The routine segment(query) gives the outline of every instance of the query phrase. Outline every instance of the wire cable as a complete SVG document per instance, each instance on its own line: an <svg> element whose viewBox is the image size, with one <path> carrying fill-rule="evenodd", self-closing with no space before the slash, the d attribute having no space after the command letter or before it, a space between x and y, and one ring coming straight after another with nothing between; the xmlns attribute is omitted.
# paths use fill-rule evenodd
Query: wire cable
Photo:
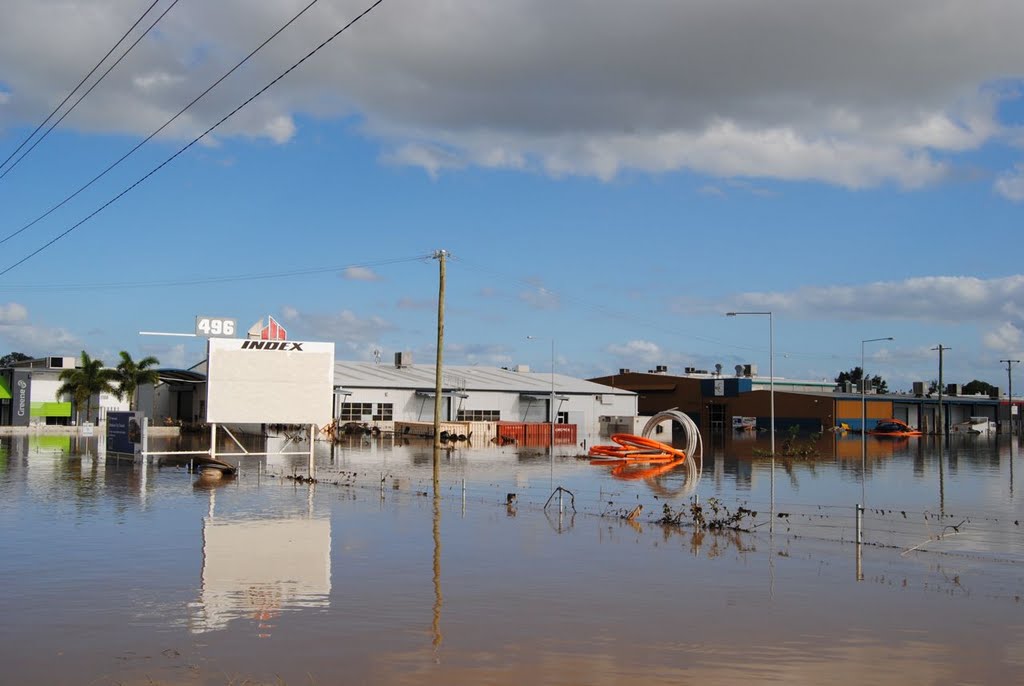
<svg viewBox="0 0 1024 686"><path fill-rule="evenodd" d="M285 77L324 47L376 8L384 0L377 0L375 2L270 82L202 133L132 184L67 229L21 259L0 271L0 276L3 276L63 238L101 212L145 181L187 150Z"/></svg>
<svg viewBox="0 0 1024 686"><path fill-rule="evenodd" d="M0 174L1 180L22 161L58 125L76 108L78 104L94 90L104 79L135 47L180 0L174 0L157 18L128 48L72 105L69 109L64 112L18 159Z"/></svg>
<svg viewBox="0 0 1024 686"><path fill-rule="evenodd" d="M135 22L96 64L35 129L32 133L23 140L19 145L0 165L0 170L26 145L67 102L117 48L138 25L160 0L154 0L151 4Z"/></svg>
<svg viewBox="0 0 1024 686"><path fill-rule="evenodd" d="M0 245L20 234L48 216L91 186L120 164L145 144L160 133L245 63L320 0L312 0L304 8L268 37L264 41L167 121L85 184L36 218L0 240Z"/></svg>
<svg viewBox="0 0 1024 686"><path fill-rule="evenodd" d="M0 286L0 292L20 291L24 290L54 292L68 290L74 291L112 289L119 290L129 288L178 287L291 277L337 272L353 268L368 268L423 260L431 257L428 253L414 256L387 259L343 265L312 267L272 272L253 273L184 279L153 281L85 283L73 284L59 284Z"/></svg>

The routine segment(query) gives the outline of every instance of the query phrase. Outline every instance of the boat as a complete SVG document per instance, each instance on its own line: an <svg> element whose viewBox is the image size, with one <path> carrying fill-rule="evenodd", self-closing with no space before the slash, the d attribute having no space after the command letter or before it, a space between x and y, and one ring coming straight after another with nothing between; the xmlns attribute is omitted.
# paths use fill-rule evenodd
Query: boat
<svg viewBox="0 0 1024 686"><path fill-rule="evenodd" d="M909 436L917 436L922 435L921 431L913 428L901 420L895 419L885 419L879 421L873 429L866 432L871 435L900 437Z"/></svg>
<svg viewBox="0 0 1024 686"><path fill-rule="evenodd" d="M978 434L990 435L996 433L996 423L987 417L981 416L971 416L967 421L961 422L950 427L950 431L955 433Z"/></svg>

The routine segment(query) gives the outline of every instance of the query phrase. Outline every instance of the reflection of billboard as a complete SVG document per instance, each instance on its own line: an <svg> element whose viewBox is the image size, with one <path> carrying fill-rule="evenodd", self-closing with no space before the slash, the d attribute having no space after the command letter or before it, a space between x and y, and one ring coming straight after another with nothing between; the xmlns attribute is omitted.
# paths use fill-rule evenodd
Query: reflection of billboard
<svg viewBox="0 0 1024 686"><path fill-rule="evenodd" d="M331 526L328 518L296 518L242 521L204 520L202 588L193 627L196 633L225 628L230 620L244 616L256 621L261 635L269 634L272 620L284 610L305 607L328 607L331 587Z"/></svg>
<svg viewBox="0 0 1024 686"><path fill-rule="evenodd" d="M138 412L124 412L112 411L107 413L107 451L112 452L133 455L137 455L142 450L142 440L141 429L142 415Z"/></svg>
<svg viewBox="0 0 1024 686"><path fill-rule="evenodd" d="M321 342L246 340L233 339L209 339L208 346L207 421L211 423L268 423L325 425L332 420L332 408L334 363L334 344Z"/></svg>
<svg viewBox="0 0 1024 686"><path fill-rule="evenodd" d="M740 430L753 431L757 429L757 417L737 416L732 416L732 428L735 430Z"/></svg>

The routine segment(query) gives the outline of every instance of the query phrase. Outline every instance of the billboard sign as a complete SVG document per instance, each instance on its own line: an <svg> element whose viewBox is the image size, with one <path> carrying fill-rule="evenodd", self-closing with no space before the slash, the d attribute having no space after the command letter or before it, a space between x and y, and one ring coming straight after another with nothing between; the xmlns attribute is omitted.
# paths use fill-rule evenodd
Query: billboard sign
<svg viewBox="0 0 1024 686"><path fill-rule="evenodd" d="M31 372L17 369L12 372L11 426L29 426L31 414Z"/></svg>
<svg viewBox="0 0 1024 686"><path fill-rule="evenodd" d="M327 425L332 418L334 367L334 343L320 342L210 338L208 344L207 421L211 423L266 423Z"/></svg>
<svg viewBox="0 0 1024 686"><path fill-rule="evenodd" d="M141 452L143 443L142 434L142 412L112 411L107 413L107 430L106 435L107 451L130 455L137 455Z"/></svg>

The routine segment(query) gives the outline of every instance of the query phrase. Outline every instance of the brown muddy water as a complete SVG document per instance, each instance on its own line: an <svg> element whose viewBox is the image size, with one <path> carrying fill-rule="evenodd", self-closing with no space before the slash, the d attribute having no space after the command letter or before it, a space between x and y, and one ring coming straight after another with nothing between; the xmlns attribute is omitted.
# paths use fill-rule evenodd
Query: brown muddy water
<svg viewBox="0 0 1024 686"><path fill-rule="evenodd" d="M542 448L464 447L442 453L435 483L430 445L362 438L316 449L317 484L287 477L305 473L306 456L244 457L238 479L204 480L173 464L131 464L98 454L96 444L59 437L0 438L0 683L5 684L864 684L1004 684L1024 682L1024 565L1019 444L1004 438L959 438L942 446L931 437L867 441L863 456L859 437L822 438L814 458L770 460L759 455L766 444L735 439L707 450L699 480L680 470L655 476L611 471L578 458L582 447L561 445L551 457ZM731 513L746 508L734 531L700 531L685 513L696 501L710 519L715 501ZM856 504L865 503L862 546L856 545ZM666 505L678 524L660 524Z"/></svg>

